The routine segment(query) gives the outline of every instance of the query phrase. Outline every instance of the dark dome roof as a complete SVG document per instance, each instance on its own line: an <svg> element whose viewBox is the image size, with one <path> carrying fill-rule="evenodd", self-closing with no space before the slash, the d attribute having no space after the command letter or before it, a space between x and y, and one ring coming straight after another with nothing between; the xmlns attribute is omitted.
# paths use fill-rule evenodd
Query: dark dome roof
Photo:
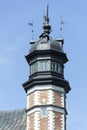
<svg viewBox="0 0 87 130"><path fill-rule="evenodd" d="M55 39L44 37L43 39L43 37L38 41L34 42L34 41L31 42L32 46L31 44L30 54L31 53L35 51L44 50L53 50L63 52L63 46L62 48L63 40L64 39ZM33 43L33 44L32 45L32 43Z"/></svg>

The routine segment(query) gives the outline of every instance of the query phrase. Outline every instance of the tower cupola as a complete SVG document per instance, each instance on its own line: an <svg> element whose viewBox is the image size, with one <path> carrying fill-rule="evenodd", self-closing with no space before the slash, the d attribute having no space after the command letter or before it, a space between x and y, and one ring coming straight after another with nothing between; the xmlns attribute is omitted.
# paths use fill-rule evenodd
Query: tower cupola
<svg viewBox="0 0 87 130"><path fill-rule="evenodd" d="M49 35L51 31L51 26L49 24L48 7L47 5L47 12L45 17L45 22L43 28L44 29L43 33L39 36L39 40L38 41L34 41L32 45L31 43L31 47L29 53L26 57L26 59L28 63L30 66L30 74L28 82L26 82L24 85L24 87L27 92L27 90L30 86L31 88L34 82L35 83L40 84L38 83L44 84L48 82L48 83L57 84L61 84L61 87L65 87L64 88L67 93L70 89L68 82L64 79L64 65L68 60L66 55L63 50L64 39L60 38L56 39L54 39ZM28 83L29 86L26 86L25 84Z"/></svg>
<svg viewBox="0 0 87 130"><path fill-rule="evenodd" d="M43 33L39 36L39 40L30 42L31 43L31 47L27 56L25 56L26 59L30 67L30 75L28 81L26 81L23 85L24 88L27 94L27 130L58 130L66 130L66 117L67 113L66 106L66 92L67 94L70 90L69 82L64 78L64 65L68 60L66 55L63 49L64 39L60 38L55 39L51 37L50 38L51 26L49 25L48 6L47 4L47 10L46 15L44 18Z"/></svg>

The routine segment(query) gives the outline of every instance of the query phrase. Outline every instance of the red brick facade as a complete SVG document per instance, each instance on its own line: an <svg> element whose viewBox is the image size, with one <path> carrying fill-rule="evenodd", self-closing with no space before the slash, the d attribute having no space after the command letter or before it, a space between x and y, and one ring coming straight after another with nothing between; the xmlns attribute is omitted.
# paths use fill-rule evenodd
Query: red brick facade
<svg viewBox="0 0 87 130"><path fill-rule="evenodd" d="M63 128L63 124L64 126L63 122L64 122L62 118L62 116L63 114L56 112L53 111L53 116L54 114L53 118L53 122L49 121L51 120L50 117L50 111L48 111L48 113L46 117L42 117L41 114L41 112L39 112L37 116L38 116L38 126L37 124L38 128L36 129L35 126L35 113L33 113L28 116L29 120L28 129L26 130L46 130L50 130L50 127L48 126L53 125L53 130L62 130Z"/></svg>
<svg viewBox="0 0 87 130"><path fill-rule="evenodd" d="M47 91L39 91L40 94L39 99L39 103L42 104L48 104L49 102L48 93L49 95L49 90L45 90Z"/></svg>
<svg viewBox="0 0 87 130"><path fill-rule="evenodd" d="M36 105L38 105L43 104L41 105L46 104L52 104L58 106L63 107L62 102L62 96L60 92L51 90L41 90L43 91L35 91L31 93L27 96L28 100L27 99L28 103L26 104L29 104L28 108L30 108ZM52 91L52 98L51 96L52 99L52 103L49 98L50 98L50 91ZM37 99L36 99L35 94L37 92ZM38 104L36 104L36 100L37 100L38 100Z"/></svg>
<svg viewBox="0 0 87 130"><path fill-rule="evenodd" d="M48 116L46 117L41 117L41 116L40 114L40 119L39 120L40 124L40 128L41 130L45 130L48 129Z"/></svg>
<svg viewBox="0 0 87 130"><path fill-rule="evenodd" d="M61 130L63 125L62 119L61 116L63 114L55 112L54 113L54 130Z"/></svg>
<svg viewBox="0 0 87 130"><path fill-rule="evenodd" d="M27 125L27 127L28 129L26 130L34 130L34 113L33 113L31 114L27 117L29 121Z"/></svg>
<svg viewBox="0 0 87 130"><path fill-rule="evenodd" d="M53 102L54 105L62 107L62 98L61 100L62 97L60 92L54 91L53 96L54 94L53 99L54 99Z"/></svg>
<svg viewBox="0 0 87 130"><path fill-rule="evenodd" d="M43 105L37 110L39 111L35 110L34 112L31 112L31 114L28 114L28 129L26 130L52 130L51 127L52 124L53 126L53 130L66 130L62 128L64 122L64 118L62 118L62 115L65 115L60 112L56 112L52 110L48 110L46 107L47 115L43 117L41 114L41 109L42 109L44 105L52 105L60 107L64 107L62 105L62 96L60 92L59 91L49 90L42 90L40 91L35 91L27 95L28 97L27 96L29 106L27 106L27 108L31 108L36 105ZM35 127L37 126L38 128L36 129ZM51 114L52 112L52 116Z"/></svg>

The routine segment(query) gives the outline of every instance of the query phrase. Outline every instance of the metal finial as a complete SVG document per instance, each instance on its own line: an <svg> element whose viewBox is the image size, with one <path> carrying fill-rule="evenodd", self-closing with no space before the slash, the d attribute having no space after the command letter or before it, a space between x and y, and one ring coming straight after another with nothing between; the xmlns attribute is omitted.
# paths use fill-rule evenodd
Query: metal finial
<svg viewBox="0 0 87 130"><path fill-rule="evenodd" d="M33 25L33 21L27 24L30 24L28 25L32 27L32 41L34 38L34 32Z"/></svg>
<svg viewBox="0 0 87 130"><path fill-rule="evenodd" d="M48 17L49 13L49 5L47 3L47 7L46 16L44 16L44 21L43 28L45 33L50 34L51 30L51 26L49 24L49 15Z"/></svg>
<svg viewBox="0 0 87 130"><path fill-rule="evenodd" d="M45 22L44 24L49 24L49 15L48 17L49 13L49 5L47 3L47 7L46 16L44 16Z"/></svg>
<svg viewBox="0 0 87 130"><path fill-rule="evenodd" d="M49 9L49 5L47 3L47 16L48 18Z"/></svg>

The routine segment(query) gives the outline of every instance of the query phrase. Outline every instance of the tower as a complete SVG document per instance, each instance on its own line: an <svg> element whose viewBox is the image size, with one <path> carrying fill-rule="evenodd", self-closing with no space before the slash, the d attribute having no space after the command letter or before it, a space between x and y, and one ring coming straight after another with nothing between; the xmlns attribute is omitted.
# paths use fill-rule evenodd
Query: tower
<svg viewBox="0 0 87 130"><path fill-rule="evenodd" d="M48 9L48 5L47 8L47 12L45 18L44 16L43 33L39 36L39 40L37 41L32 41L30 42L31 46L29 53L26 57L26 59L30 67L30 73L29 80L22 84L26 92L27 96L27 111L26 109L27 115L27 130L66 130L66 117L67 113L66 106L66 94L69 92L70 88L68 81L64 79L64 65L68 60L66 55L63 50L63 47L64 41L62 38L54 39L51 37L50 36L51 31L51 27L49 23Z"/></svg>

